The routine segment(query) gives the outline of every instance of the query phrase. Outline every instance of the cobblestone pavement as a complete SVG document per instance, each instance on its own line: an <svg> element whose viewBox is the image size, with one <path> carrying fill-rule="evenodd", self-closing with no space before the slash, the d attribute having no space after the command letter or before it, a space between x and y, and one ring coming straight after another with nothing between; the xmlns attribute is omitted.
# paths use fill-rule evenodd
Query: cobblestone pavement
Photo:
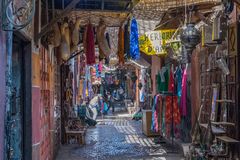
<svg viewBox="0 0 240 160"><path fill-rule="evenodd" d="M104 119L99 121L96 127L88 129L86 139L86 145L82 146L76 145L68 145L62 146L59 152L56 160L183 160L179 150L177 153L168 153L174 151L170 144L166 144L162 145L154 143L152 138L148 138L142 134L141 126L142 126L141 121L134 121L121 118L115 119Z"/></svg>

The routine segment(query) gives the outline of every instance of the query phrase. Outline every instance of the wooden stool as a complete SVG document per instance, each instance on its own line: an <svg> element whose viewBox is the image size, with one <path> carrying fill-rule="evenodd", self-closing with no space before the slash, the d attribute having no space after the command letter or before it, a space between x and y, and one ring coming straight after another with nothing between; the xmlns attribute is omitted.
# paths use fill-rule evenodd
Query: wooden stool
<svg viewBox="0 0 240 160"><path fill-rule="evenodd" d="M76 141L80 144L85 144L85 134L86 130L85 129L78 131L71 131L67 129L67 126L66 129L66 133L65 131L66 135L66 140L69 145L71 139L73 138L77 140Z"/></svg>

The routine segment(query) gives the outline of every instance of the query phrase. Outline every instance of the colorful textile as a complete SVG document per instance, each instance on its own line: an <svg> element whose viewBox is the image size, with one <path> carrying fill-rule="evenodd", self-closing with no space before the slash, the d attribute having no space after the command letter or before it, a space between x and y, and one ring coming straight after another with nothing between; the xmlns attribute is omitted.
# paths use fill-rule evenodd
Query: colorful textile
<svg viewBox="0 0 240 160"><path fill-rule="evenodd" d="M133 18L131 22L131 25L130 30L131 28L130 35L130 55L132 59L136 60L140 58L139 40L138 31L138 27L136 19Z"/></svg>
<svg viewBox="0 0 240 160"><path fill-rule="evenodd" d="M121 26L119 30L118 41L118 52L119 62L120 64L124 64L124 30Z"/></svg>
<svg viewBox="0 0 240 160"><path fill-rule="evenodd" d="M172 128L171 124L172 126L172 119L173 121L173 125L174 123L173 129L177 127L176 126L180 124L181 122L181 118L178 105L178 97L176 96L166 96L166 110L165 114L166 120L166 124L168 127L167 126L167 131L166 131L168 136L170 136L171 126Z"/></svg>
<svg viewBox="0 0 240 160"><path fill-rule="evenodd" d="M104 62L100 61L98 66L99 68L98 67L99 72L102 72L103 70L103 63Z"/></svg>
<svg viewBox="0 0 240 160"><path fill-rule="evenodd" d="M191 110L191 94L190 89L191 91L191 87L190 83L187 83L187 88L186 86L187 93L186 97L187 101L187 116L181 116L181 138L183 142L191 142L191 128L192 130L191 115L192 111Z"/></svg>
<svg viewBox="0 0 240 160"><path fill-rule="evenodd" d="M83 96L83 85L84 81L82 80L80 80L79 85L79 91L78 92L81 97Z"/></svg>
<svg viewBox="0 0 240 160"><path fill-rule="evenodd" d="M82 96L84 100L87 96L86 91L87 93L87 83L86 79L83 83L82 92Z"/></svg>
<svg viewBox="0 0 240 160"><path fill-rule="evenodd" d="M177 88L176 87L178 97L181 97L182 91L182 71L180 67L178 67L175 73L176 84Z"/></svg>
<svg viewBox="0 0 240 160"><path fill-rule="evenodd" d="M186 68L183 73L182 84L182 93L181 98L180 111L182 116L187 116L187 68Z"/></svg>
<svg viewBox="0 0 240 160"><path fill-rule="evenodd" d="M87 30L86 45L86 51L87 63L88 65L92 65L95 64L95 48L94 35L94 31L93 26L89 23L87 26Z"/></svg>
<svg viewBox="0 0 240 160"><path fill-rule="evenodd" d="M163 67L157 76L157 85L158 91L159 93L164 91L168 91L169 74L168 70L167 69L167 68L164 67L164 69Z"/></svg>
<svg viewBox="0 0 240 160"><path fill-rule="evenodd" d="M159 130L159 126L158 117L159 113L158 100L158 95L154 97L154 100L152 108L152 121L151 130L154 132L158 132Z"/></svg>

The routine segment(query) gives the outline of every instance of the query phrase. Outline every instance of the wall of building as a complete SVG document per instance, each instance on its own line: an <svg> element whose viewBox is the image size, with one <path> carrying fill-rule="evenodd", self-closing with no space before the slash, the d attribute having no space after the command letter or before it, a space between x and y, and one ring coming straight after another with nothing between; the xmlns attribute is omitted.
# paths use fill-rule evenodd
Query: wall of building
<svg viewBox="0 0 240 160"><path fill-rule="evenodd" d="M33 124L32 128L33 136L33 157L32 155L33 160L41 160L52 159L54 155L53 156L54 142L54 128L55 130L54 121L54 77L55 79L54 73L54 69L53 71L54 66L50 63L48 50L41 46L39 52L40 53L33 53L32 60L33 61L32 66L32 84L33 82L32 91L32 110Z"/></svg>
<svg viewBox="0 0 240 160"><path fill-rule="evenodd" d="M191 62L191 104L192 112L191 117L192 127L194 127L194 126L199 114L200 104L201 106L200 83L200 62L199 64L200 56L200 47L199 47L193 51Z"/></svg>
<svg viewBox="0 0 240 160"><path fill-rule="evenodd" d="M40 146L41 142L40 125L40 116L41 118L40 101L41 94L40 85L40 64L39 53L33 53L32 56L32 145L33 143L32 150L33 154L32 155L32 159L35 160L40 160Z"/></svg>
<svg viewBox="0 0 240 160"><path fill-rule="evenodd" d="M4 122L5 104L5 88L6 84L5 79L6 61L6 41L5 32L0 29L0 160L3 160L4 146ZM0 26L1 24L1 19L0 21Z"/></svg>
<svg viewBox="0 0 240 160"><path fill-rule="evenodd" d="M153 92L152 93L154 96L156 93L156 87L157 89L156 82L156 76L160 70L161 66L161 61L159 57L157 56L152 56L152 60L151 71L152 85Z"/></svg>

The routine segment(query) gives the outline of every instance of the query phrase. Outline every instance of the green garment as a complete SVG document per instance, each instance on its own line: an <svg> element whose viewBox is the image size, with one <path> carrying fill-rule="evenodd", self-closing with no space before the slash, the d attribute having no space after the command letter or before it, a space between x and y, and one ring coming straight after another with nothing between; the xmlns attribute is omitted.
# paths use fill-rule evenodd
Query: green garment
<svg viewBox="0 0 240 160"><path fill-rule="evenodd" d="M169 69L167 69L164 73L163 75L165 80L162 80L161 73L158 73L157 78L157 86L158 90L157 90L159 94L159 92L168 91L169 76Z"/></svg>

